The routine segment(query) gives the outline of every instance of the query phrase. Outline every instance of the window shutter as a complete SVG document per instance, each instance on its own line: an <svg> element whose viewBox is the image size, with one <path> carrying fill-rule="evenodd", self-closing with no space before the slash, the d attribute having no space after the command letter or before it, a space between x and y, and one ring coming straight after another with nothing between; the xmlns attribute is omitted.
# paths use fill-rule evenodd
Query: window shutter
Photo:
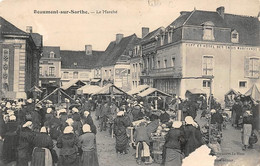
<svg viewBox="0 0 260 166"><path fill-rule="evenodd" d="M249 77L249 57L245 57L244 62L244 75L245 77Z"/></svg>

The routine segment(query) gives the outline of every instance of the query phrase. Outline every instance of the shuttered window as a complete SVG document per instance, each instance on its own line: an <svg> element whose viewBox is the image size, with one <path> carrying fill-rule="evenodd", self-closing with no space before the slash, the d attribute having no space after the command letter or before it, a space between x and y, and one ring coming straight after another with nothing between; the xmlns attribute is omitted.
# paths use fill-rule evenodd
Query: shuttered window
<svg viewBox="0 0 260 166"><path fill-rule="evenodd" d="M259 64L260 62L259 58L255 57L245 57L245 62L244 60L245 66L245 77L254 78L259 78L259 74L260 66Z"/></svg>

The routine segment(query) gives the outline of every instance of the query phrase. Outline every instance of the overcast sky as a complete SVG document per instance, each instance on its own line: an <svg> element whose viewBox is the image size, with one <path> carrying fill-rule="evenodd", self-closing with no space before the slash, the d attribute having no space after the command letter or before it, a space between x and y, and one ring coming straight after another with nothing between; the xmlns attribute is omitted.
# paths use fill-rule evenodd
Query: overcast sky
<svg viewBox="0 0 260 166"><path fill-rule="evenodd" d="M115 35L120 32L126 36L136 33L141 38L141 27L149 27L151 31L159 27L168 25L178 17L180 11L191 11L195 8L198 10L202 10L215 11L218 6L225 6L225 12L229 13L242 15L257 16L260 9L260 0L0 0L0 16L1 16L19 28L25 31L28 25L33 26L33 31L43 35L44 46L59 46L64 50L83 50L85 44L91 44L94 50L104 50L111 41L115 40ZM57 10L61 11L70 10L82 10L90 12L96 12L96 10L112 10L117 11L117 14L34 14L34 10Z"/></svg>

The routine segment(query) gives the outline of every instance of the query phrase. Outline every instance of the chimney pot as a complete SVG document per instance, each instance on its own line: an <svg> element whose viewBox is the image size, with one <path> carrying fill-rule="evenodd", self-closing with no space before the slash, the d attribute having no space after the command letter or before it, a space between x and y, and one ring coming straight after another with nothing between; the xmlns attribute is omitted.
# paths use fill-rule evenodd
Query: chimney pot
<svg viewBox="0 0 260 166"><path fill-rule="evenodd" d="M216 9L216 10L219 15L224 19L224 16L225 10L224 6L221 6Z"/></svg>
<svg viewBox="0 0 260 166"><path fill-rule="evenodd" d="M87 56L92 55L92 45L85 45L85 49L86 55L89 55Z"/></svg>
<svg viewBox="0 0 260 166"><path fill-rule="evenodd" d="M149 32L149 28L147 27L142 27L142 38L144 38Z"/></svg>
<svg viewBox="0 0 260 166"><path fill-rule="evenodd" d="M26 32L28 33L32 33L32 26L26 26Z"/></svg>
<svg viewBox="0 0 260 166"><path fill-rule="evenodd" d="M119 44L122 38L123 38L123 34L116 34L116 44Z"/></svg>

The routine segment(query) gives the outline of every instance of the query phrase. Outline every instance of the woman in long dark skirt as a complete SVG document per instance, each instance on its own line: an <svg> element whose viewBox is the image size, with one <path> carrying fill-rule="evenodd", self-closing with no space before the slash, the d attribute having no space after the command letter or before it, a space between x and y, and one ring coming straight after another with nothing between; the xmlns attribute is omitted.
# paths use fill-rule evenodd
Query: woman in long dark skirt
<svg viewBox="0 0 260 166"><path fill-rule="evenodd" d="M116 152L123 153L127 154L128 139L126 131L126 128L130 126L130 119L126 116L124 116L124 112L123 111L119 111L117 114L117 116L114 121L114 132L116 140Z"/></svg>
<svg viewBox="0 0 260 166"><path fill-rule="evenodd" d="M16 120L16 116L12 115L9 117L9 121L4 125L5 132L4 136L3 149L3 159L5 163L9 163L17 160L17 149L16 149L18 145L18 136L17 134L18 124Z"/></svg>
<svg viewBox="0 0 260 166"><path fill-rule="evenodd" d="M97 154L96 143L96 138L95 134L91 132L91 128L90 125L86 124L84 124L82 130L83 130L83 134L79 137L79 148L81 148L82 152L79 163L80 166L99 166Z"/></svg>
<svg viewBox="0 0 260 166"><path fill-rule="evenodd" d="M34 140L33 139L34 148L32 158L32 166L46 166L54 164L52 163L57 163L57 156L55 150L53 150L53 143L52 139L47 133L47 129L44 127L42 127L39 133L37 133Z"/></svg>
<svg viewBox="0 0 260 166"><path fill-rule="evenodd" d="M182 145L184 142L182 138L184 138L184 132L182 128L179 128L182 126L182 122L180 121L174 121L171 128L165 138L165 142L166 141L164 146L165 150L164 166L181 166L182 164L182 159L184 158L184 154L182 152Z"/></svg>
<svg viewBox="0 0 260 166"><path fill-rule="evenodd" d="M78 166L78 155L77 157L78 150L77 145L78 147L78 139L74 133L73 131L73 127L69 126L67 126L64 130L63 135L60 136L57 141L57 147L60 148L60 154L58 164L58 166Z"/></svg>
<svg viewBox="0 0 260 166"><path fill-rule="evenodd" d="M33 149L33 140L35 136L35 135L32 130L32 123L31 121L27 121L22 127L21 131L18 132L19 138L19 144L17 148L18 152L18 155L17 166L27 166L31 160L32 153Z"/></svg>
<svg viewBox="0 0 260 166"><path fill-rule="evenodd" d="M198 125L193 119L191 116L187 116L185 119L186 125L184 129L185 135L185 139L186 137L187 142L185 146L184 151L185 156L187 156L194 151L199 147L201 146L203 141L202 142L202 138L198 133Z"/></svg>

